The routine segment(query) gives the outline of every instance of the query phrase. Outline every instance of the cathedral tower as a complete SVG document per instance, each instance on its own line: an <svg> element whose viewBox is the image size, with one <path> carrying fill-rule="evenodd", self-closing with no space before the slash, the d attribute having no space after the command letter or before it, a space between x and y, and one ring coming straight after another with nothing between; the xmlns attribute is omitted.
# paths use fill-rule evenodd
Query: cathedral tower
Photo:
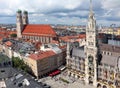
<svg viewBox="0 0 120 88"><path fill-rule="evenodd" d="M20 38L22 37L22 33L21 35L23 28L22 16L22 12L23 11L19 10L18 9L17 13L16 17L17 15L16 20L16 27L17 33L17 37Z"/></svg>
<svg viewBox="0 0 120 88"><path fill-rule="evenodd" d="M23 13L23 19L22 17L23 23L23 25L27 25L29 23L28 18L28 13L29 12L25 11Z"/></svg>
<svg viewBox="0 0 120 88"><path fill-rule="evenodd" d="M97 61L98 51L97 40L97 36L96 38L97 34L96 27L96 22L92 8L92 0L90 0L90 10L88 19L88 23L86 29L86 42L85 51L86 55L85 64L85 75L86 73L85 81L86 83L91 84L95 86L97 85Z"/></svg>

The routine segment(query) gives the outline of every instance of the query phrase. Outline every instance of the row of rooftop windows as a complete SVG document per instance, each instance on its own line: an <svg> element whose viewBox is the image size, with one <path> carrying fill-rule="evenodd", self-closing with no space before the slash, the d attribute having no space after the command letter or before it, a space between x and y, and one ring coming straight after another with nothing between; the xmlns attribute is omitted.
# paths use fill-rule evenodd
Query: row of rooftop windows
<svg viewBox="0 0 120 88"><path fill-rule="evenodd" d="M112 55L112 53L108 51L103 51L102 54L107 55Z"/></svg>

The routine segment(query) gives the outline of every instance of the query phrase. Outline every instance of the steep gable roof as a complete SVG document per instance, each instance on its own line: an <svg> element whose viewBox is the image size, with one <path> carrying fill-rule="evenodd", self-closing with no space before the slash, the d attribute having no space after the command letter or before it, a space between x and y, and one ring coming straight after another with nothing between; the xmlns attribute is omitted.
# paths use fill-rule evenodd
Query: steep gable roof
<svg viewBox="0 0 120 88"><path fill-rule="evenodd" d="M36 24L29 24L25 26L22 33L24 35L38 36L48 36L55 37L56 36L56 32L54 31L50 25L46 25Z"/></svg>

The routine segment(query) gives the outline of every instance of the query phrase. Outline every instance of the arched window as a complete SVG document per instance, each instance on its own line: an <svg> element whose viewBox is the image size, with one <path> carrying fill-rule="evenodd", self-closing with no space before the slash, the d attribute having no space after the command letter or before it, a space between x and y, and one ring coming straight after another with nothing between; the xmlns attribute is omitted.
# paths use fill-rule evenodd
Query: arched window
<svg viewBox="0 0 120 88"><path fill-rule="evenodd" d="M91 64L93 61L93 56L89 55L88 58L88 60Z"/></svg>
<svg viewBox="0 0 120 88"><path fill-rule="evenodd" d="M101 88L101 84L98 83L97 86L97 88Z"/></svg>
<svg viewBox="0 0 120 88"><path fill-rule="evenodd" d="M104 84L103 88L107 88Z"/></svg>
<svg viewBox="0 0 120 88"><path fill-rule="evenodd" d="M117 60L117 65L119 72L120 70L120 55Z"/></svg>

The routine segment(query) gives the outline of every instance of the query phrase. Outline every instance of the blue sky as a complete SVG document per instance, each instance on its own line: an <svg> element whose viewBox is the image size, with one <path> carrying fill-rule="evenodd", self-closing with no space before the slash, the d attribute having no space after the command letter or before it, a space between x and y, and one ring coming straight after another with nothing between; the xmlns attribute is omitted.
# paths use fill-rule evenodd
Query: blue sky
<svg viewBox="0 0 120 88"><path fill-rule="evenodd" d="M0 0L0 23L16 23L16 11L19 9L24 10L22 11L27 10L29 13L29 22L33 24L33 23L40 24L65 24L82 25L87 23L87 21L89 10L89 0ZM100 24L105 25L109 25L113 23L119 25L120 23L120 0L93 0L93 8L97 22L100 26Z"/></svg>

